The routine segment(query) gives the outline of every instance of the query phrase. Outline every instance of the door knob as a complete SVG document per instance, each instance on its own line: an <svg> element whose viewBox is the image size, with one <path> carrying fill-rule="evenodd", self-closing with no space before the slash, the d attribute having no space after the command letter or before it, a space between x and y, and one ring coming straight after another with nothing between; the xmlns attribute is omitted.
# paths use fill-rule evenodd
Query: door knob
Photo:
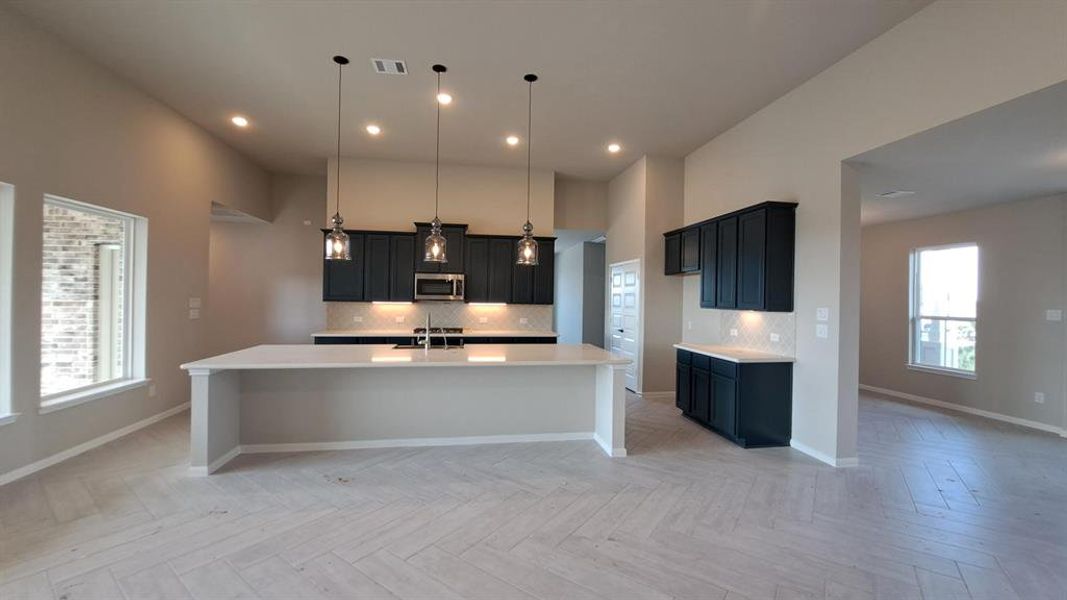
<svg viewBox="0 0 1067 600"><path fill-rule="evenodd" d="M624 333L624 329L620 329L622 328L615 330L620 333Z"/></svg>

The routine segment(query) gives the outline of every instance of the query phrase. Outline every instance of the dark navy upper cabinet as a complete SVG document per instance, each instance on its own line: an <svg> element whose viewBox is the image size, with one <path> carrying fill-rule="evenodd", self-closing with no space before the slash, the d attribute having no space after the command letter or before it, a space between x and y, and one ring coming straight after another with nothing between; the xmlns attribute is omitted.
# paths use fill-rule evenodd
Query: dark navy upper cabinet
<svg viewBox="0 0 1067 600"><path fill-rule="evenodd" d="M442 273L463 274L465 269L465 241L467 226L446 224L442 228L442 233L446 240L446 253L447 263L425 262L425 241L431 230L429 223L416 223L417 232L415 240L415 248L416 256L415 271L422 273Z"/></svg>
<svg viewBox="0 0 1067 600"><path fill-rule="evenodd" d="M686 273L697 272L701 269L700 254L700 229L695 227L684 230L681 234L681 271Z"/></svg>
<svg viewBox="0 0 1067 600"><path fill-rule="evenodd" d="M488 302L488 291L489 287L488 280L488 247L489 239L483 237L466 239L465 244L465 302Z"/></svg>
<svg viewBox="0 0 1067 600"><path fill-rule="evenodd" d="M699 227L692 227L684 230L665 233L665 256L664 271L666 275L680 274L698 272L701 268L701 255L700 242L701 232Z"/></svg>
<svg viewBox="0 0 1067 600"><path fill-rule="evenodd" d="M351 260L346 261L334 260L323 260L323 301L364 301L364 236L360 234L350 234Z"/></svg>
<svg viewBox="0 0 1067 600"><path fill-rule="evenodd" d="M685 272L695 264L701 273L700 304L701 308L715 308L791 312L793 308L795 247L795 202L766 202L665 234L665 272L669 274ZM690 231L697 231L688 239L696 241L696 260L687 249L685 234Z"/></svg>
<svg viewBox="0 0 1067 600"><path fill-rule="evenodd" d="M737 242L738 222L737 217L729 217L718 222L718 228L716 274L716 308L735 308L737 300L737 259L738 253Z"/></svg>
<svg viewBox="0 0 1067 600"><path fill-rule="evenodd" d="M554 301L554 239L542 239L538 238L539 253L538 251L539 264L533 269L533 295L532 304L551 305Z"/></svg>
<svg viewBox="0 0 1067 600"><path fill-rule="evenodd" d="M414 271L416 251L415 243L416 239L414 235L392 235L390 239L390 290L389 299L395 301L414 301Z"/></svg>
<svg viewBox="0 0 1067 600"><path fill-rule="evenodd" d="M508 303L512 301L512 275L514 262L513 247L515 241L511 238L495 238L489 238L488 253L488 288L487 301L494 303Z"/></svg>
<svg viewBox="0 0 1067 600"><path fill-rule="evenodd" d="M391 235L384 233L374 233L365 235L365 301L390 301L390 261Z"/></svg>

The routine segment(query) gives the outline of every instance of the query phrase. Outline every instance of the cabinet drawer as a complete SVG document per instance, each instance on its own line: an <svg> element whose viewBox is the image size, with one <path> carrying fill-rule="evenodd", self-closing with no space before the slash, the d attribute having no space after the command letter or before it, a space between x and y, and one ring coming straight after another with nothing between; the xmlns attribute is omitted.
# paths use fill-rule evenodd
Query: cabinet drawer
<svg viewBox="0 0 1067 600"><path fill-rule="evenodd" d="M691 363L693 367L702 369L707 371L711 371L711 365L712 361L711 357L702 354L692 353L691 358Z"/></svg>
<svg viewBox="0 0 1067 600"><path fill-rule="evenodd" d="M715 374L726 378L736 379L737 375L737 364L732 362L713 358L711 360L710 371Z"/></svg>
<svg viewBox="0 0 1067 600"><path fill-rule="evenodd" d="M677 362L681 364L687 365L691 364L692 353L686 350L678 349L677 352Z"/></svg>

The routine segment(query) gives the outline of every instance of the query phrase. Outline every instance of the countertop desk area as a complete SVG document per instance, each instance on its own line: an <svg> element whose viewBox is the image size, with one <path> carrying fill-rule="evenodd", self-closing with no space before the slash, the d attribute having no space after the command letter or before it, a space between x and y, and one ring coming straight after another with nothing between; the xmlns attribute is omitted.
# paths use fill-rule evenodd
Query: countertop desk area
<svg viewBox="0 0 1067 600"><path fill-rule="evenodd" d="M389 345L262 345L181 365L192 377L191 467L196 474L210 474L241 453L277 452L592 439L611 457L625 456L625 402L624 369L629 360L590 345L546 344L484 344L460 348L396 349Z"/></svg>

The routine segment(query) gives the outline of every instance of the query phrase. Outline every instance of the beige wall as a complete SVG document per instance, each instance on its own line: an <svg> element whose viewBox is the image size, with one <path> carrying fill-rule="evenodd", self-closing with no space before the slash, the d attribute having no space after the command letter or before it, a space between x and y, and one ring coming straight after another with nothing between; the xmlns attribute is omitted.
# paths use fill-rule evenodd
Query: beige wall
<svg viewBox="0 0 1067 600"><path fill-rule="evenodd" d="M678 277L668 277L663 274L664 256L663 232L682 226L684 178L684 162L680 159L652 156L644 156L608 183L608 223L606 249L606 266L633 259L641 259L641 360L639 386L642 393L667 392L674 390L674 352L671 345L681 340L680 314L682 282ZM605 318L610 320L610 306L607 306Z"/></svg>
<svg viewBox="0 0 1067 600"><path fill-rule="evenodd" d="M1063 60L1067 33L1067 3L1057 1L1011 2L940 1L934 3L686 157L685 223L766 200L778 199L798 201L796 259L796 347L793 441L825 459L850 459L856 456L855 440L858 373L855 355L858 342L859 242L858 193L842 171L841 161L860 153L1067 79L1067 60ZM689 341L708 341L712 327L698 327L707 312L699 308L698 283L690 279L685 284L683 321L694 320L694 330L684 332ZM814 336L816 307L830 307L830 338L820 339Z"/></svg>
<svg viewBox="0 0 1067 600"><path fill-rule="evenodd" d="M1045 310L1067 307L1064 248L1067 243L1067 195L998 205L938 216L865 227L862 232L862 288L860 381L864 384L948 402L1064 428L1064 370L1067 358L1063 322L1046 321ZM962 242L977 242L980 256L977 358L977 381L907 369L909 316L909 256L912 248ZM1033 401L1035 391L1045 393L1044 405Z"/></svg>
<svg viewBox="0 0 1067 600"><path fill-rule="evenodd" d="M571 179L557 176L555 180L555 195L554 204L556 229L570 229L603 231L607 228L608 182Z"/></svg>
<svg viewBox="0 0 1067 600"><path fill-rule="evenodd" d="M355 229L414 231L414 221L429 222L434 217L434 163L428 163L342 158L341 179L341 210L346 227ZM441 167L440 192L440 217L443 222L468 224L470 233L520 235L526 218L526 170L449 164ZM531 190L531 219L536 235L551 236L554 229L554 173L550 171L533 171ZM334 178L336 159L330 159L328 166L328 202L326 208L327 223L334 212Z"/></svg>
<svg viewBox="0 0 1067 600"><path fill-rule="evenodd" d="M14 410L22 414L15 423L0 426L0 475L189 401L189 378L177 368L182 362L203 357L208 321L187 319L187 303L190 296L206 297L208 285L208 246L210 203L214 200L264 218L271 218L267 176L262 170L179 115L5 10L0 8L0 133L0 180L15 185L12 385ZM42 197L46 192L140 215L148 218L147 372L158 393L152 398L144 387L39 416L40 316Z"/></svg>
<svg viewBox="0 0 1067 600"><path fill-rule="evenodd" d="M253 223L212 221L210 231L210 280L205 315L209 323L208 355L218 354L261 343L309 343L311 333L324 329L326 316L322 300L322 271L320 218L324 209L326 188L324 176L273 175L271 179L271 196L274 218L270 223Z"/></svg>

